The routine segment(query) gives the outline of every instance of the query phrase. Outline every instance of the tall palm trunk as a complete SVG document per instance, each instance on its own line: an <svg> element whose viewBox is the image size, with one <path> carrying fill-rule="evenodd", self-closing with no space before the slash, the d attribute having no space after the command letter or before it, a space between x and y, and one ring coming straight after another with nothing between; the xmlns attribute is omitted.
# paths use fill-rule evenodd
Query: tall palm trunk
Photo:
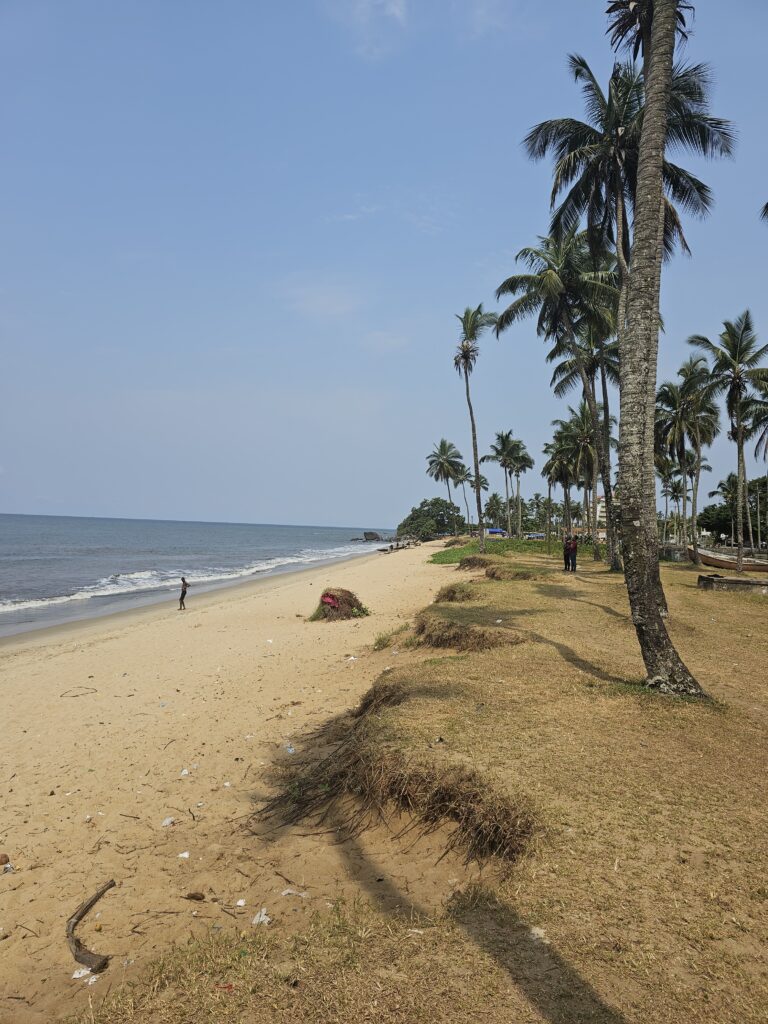
<svg viewBox="0 0 768 1024"><path fill-rule="evenodd" d="M548 481L548 492L546 516L546 538L547 554L551 555L551 505L552 485L550 481Z"/></svg>
<svg viewBox="0 0 768 1024"><path fill-rule="evenodd" d="M701 561L698 549L698 526L697 522L698 506L698 492L701 474L702 456L700 432L697 424L695 429L694 438L695 460L695 471L692 484L691 537L693 552L693 561L695 565L700 566Z"/></svg>
<svg viewBox="0 0 768 1024"><path fill-rule="evenodd" d="M467 514L467 529L471 535L471 520L465 485L462 481L462 490L465 503L465 507Z"/></svg>
<svg viewBox="0 0 768 1024"><path fill-rule="evenodd" d="M621 391L620 442L621 518L626 581L632 617L650 685L669 692L701 696L704 692L686 667L670 640L660 607L660 584L654 486L652 496L645 485L649 458L653 461L653 445L647 445L647 423L652 375L655 400L655 364L651 376L648 360L655 351L659 301L656 272L663 252L659 213L663 196L662 176L676 27L677 0L655 0L654 15L642 132L640 141L631 268L627 304L627 322L620 339L620 367ZM654 522L654 542L651 546L647 526L650 516Z"/></svg>
<svg viewBox="0 0 768 1024"><path fill-rule="evenodd" d="M516 473L516 492L517 514L517 537L520 538L522 534L522 514L520 488L520 474Z"/></svg>
<svg viewBox="0 0 768 1024"><path fill-rule="evenodd" d="M593 557L594 561L601 561L601 555L598 537L598 519L597 512L598 506L597 495L598 477L596 460L593 460L592 491L592 511L593 533Z"/></svg>
<svg viewBox="0 0 768 1024"><path fill-rule="evenodd" d="M745 509L747 525L747 534L751 553L754 557L754 551L753 530L751 518L751 512L749 496L749 481L746 474L746 469L744 465L744 491Z"/></svg>
<svg viewBox="0 0 768 1024"><path fill-rule="evenodd" d="M665 485L664 493L665 505L663 536L663 544L666 545L668 532L669 508L669 492Z"/></svg>
<svg viewBox="0 0 768 1024"><path fill-rule="evenodd" d="M603 415L603 442L607 467L607 473L609 481L611 480L611 465L610 416L608 388L603 344L601 339L598 343L598 357L600 369ZM620 552L620 543L617 510L612 499L610 511L605 502L606 522L606 537L607 557L611 571L620 573L623 569ZM604 503L605 501L605 487L604 489Z"/></svg>
<svg viewBox="0 0 768 1024"><path fill-rule="evenodd" d="M507 534L510 538L512 534L511 519L511 514L509 490L509 475L508 470L504 467L504 475L507 521Z"/></svg>
<svg viewBox="0 0 768 1024"><path fill-rule="evenodd" d="M593 386L586 371L577 343L573 325L568 323L570 349L576 363L582 385L584 396L587 402L593 427L595 443L601 478L603 484L607 521L612 520L614 516L612 486L608 453L610 447L605 442L604 430L605 426L600 418ZM620 564L617 551L616 556L611 562L614 569L614 561L620 572Z"/></svg>
<svg viewBox="0 0 768 1024"><path fill-rule="evenodd" d="M744 490L743 486L744 476L744 444L743 431L741 423L740 410L737 410L736 434L737 446L737 481L736 514L737 572L743 572L744 518Z"/></svg>
<svg viewBox="0 0 768 1024"><path fill-rule="evenodd" d="M457 536L458 534L456 519L455 514L453 511L453 502L451 494L450 483L450 479L446 477L446 482L448 493L448 500L451 507L451 513L453 524L453 528L454 536Z"/></svg>
<svg viewBox="0 0 768 1024"><path fill-rule="evenodd" d="M563 482L564 500L564 523L566 531L569 535L572 531L571 509L570 494L570 483Z"/></svg>
<svg viewBox="0 0 768 1024"><path fill-rule="evenodd" d="M687 529L687 510L688 488L688 478L684 467L683 469L682 476L683 493L682 496L682 513L683 517L682 540L683 546L687 545L687 540L688 536ZM681 450L683 457L682 465L685 467L685 447Z"/></svg>
<svg viewBox="0 0 768 1024"><path fill-rule="evenodd" d="M475 418L470 394L469 375L465 368L464 374L465 382L466 398L470 417L473 452L474 476L477 511L478 523L479 547L481 552L485 552L485 542L483 522L479 461Z"/></svg>
<svg viewBox="0 0 768 1024"><path fill-rule="evenodd" d="M759 480L756 484L757 519L757 541L758 551L762 550L761 530L760 507L760 493Z"/></svg>

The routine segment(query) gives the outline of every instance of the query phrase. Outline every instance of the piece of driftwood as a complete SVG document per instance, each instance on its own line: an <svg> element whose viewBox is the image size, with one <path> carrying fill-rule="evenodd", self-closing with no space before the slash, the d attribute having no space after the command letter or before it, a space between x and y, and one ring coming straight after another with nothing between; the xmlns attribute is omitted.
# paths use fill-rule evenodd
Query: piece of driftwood
<svg viewBox="0 0 768 1024"><path fill-rule="evenodd" d="M75 934L75 929L82 920L105 894L109 890L117 884L114 880L110 880L105 883L89 898L79 905L67 921L66 930L66 935L69 947L75 961L87 967L95 974L99 973L107 967L110 957L89 951Z"/></svg>

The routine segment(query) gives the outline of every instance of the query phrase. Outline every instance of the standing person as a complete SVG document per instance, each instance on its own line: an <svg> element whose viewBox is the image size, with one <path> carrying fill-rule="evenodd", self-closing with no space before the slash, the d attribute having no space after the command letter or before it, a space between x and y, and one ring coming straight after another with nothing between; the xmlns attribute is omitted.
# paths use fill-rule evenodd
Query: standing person
<svg viewBox="0 0 768 1024"><path fill-rule="evenodd" d="M186 580L185 577L181 577L181 591L179 599L179 610L185 610L185 599L186 595L189 585Z"/></svg>
<svg viewBox="0 0 768 1024"><path fill-rule="evenodd" d="M570 569L570 536L566 534L564 535L563 544L564 572L568 572Z"/></svg>
<svg viewBox="0 0 768 1024"><path fill-rule="evenodd" d="M577 550L578 544L576 536L573 536L569 543L569 557L570 571L575 573L576 571Z"/></svg>

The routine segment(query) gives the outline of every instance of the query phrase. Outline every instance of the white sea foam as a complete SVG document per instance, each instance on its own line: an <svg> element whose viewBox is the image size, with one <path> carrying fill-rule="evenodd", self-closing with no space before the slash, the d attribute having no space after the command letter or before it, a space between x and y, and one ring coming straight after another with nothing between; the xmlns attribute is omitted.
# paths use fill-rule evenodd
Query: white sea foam
<svg viewBox="0 0 768 1024"><path fill-rule="evenodd" d="M35 599L0 599L0 614L65 605L72 602L178 589L181 572L177 570L162 570L146 569L104 577L69 594ZM186 579L192 586L231 582L257 575L276 571L285 567L311 564L319 561L334 560L371 551L375 545L365 543L326 549L306 548L295 554L256 561L241 567L226 568L214 567L185 572Z"/></svg>

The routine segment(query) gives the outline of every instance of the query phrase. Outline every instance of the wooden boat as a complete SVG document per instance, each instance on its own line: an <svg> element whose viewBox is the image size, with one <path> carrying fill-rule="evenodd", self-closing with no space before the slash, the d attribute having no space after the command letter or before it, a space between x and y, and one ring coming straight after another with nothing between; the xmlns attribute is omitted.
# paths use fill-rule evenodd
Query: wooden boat
<svg viewBox="0 0 768 1024"><path fill-rule="evenodd" d="M737 563L736 557L715 552L699 546L698 550L700 561L705 565L717 568L735 570ZM743 570L749 572L768 572L768 561L744 556L743 561ZM689 557L693 562L693 547L689 544L687 548Z"/></svg>

